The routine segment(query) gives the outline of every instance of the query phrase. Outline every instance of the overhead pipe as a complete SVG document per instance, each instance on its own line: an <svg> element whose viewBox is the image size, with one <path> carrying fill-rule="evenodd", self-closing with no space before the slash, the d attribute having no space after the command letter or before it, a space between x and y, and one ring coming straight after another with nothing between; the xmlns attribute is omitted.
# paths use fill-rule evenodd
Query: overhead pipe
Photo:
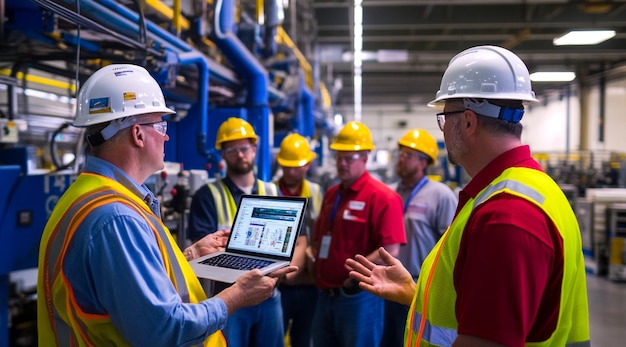
<svg viewBox="0 0 626 347"><path fill-rule="evenodd" d="M105 26L72 10L71 7L66 7L57 2L45 0L31 0L41 7L55 13L65 19L69 22L98 31L112 37L130 47L137 49L145 49L145 45L142 44ZM159 52L152 50L150 50L153 55L159 56Z"/></svg>
<svg viewBox="0 0 626 347"><path fill-rule="evenodd" d="M190 52L194 51L202 54L182 40L154 23L150 21L146 21L148 31L151 35L149 36L164 45L168 44L175 48L184 52ZM240 83L233 72L218 64L206 56L209 66L210 76L221 82L231 86L239 86ZM131 21L133 29L137 29L135 23L138 23L139 18L137 14L126 7L113 0L97 0L104 6L114 12L113 15L118 14ZM284 95L275 89L270 88L268 90L272 99L280 100L284 99ZM96 18L101 18L101 13L95 11ZM86 2L93 4L96 0L87 0ZM234 2L230 0L231 6L234 6ZM70 3L74 0L63 0ZM216 13L216 24L219 19ZM243 50L247 51L244 45ZM218 4L216 4L216 9L218 8ZM234 61L229 58L232 63ZM260 68L264 68L259 64ZM235 34L235 39L238 41Z"/></svg>
<svg viewBox="0 0 626 347"><path fill-rule="evenodd" d="M112 0L81 0L81 12L89 14L91 18L97 19L101 23L105 23L105 26L114 28L129 35L133 33L138 33L140 18L138 14L124 6ZM153 21L145 21L148 37L156 42L160 47L165 48L178 54L183 53L189 53L202 54L183 40L157 25ZM229 86L239 86L240 82L235 76L233 72L206 57L205 58L210 69L211 77ZM75 4L75 0L60 0L71 9Z"/></svg>
<svg viewBox="0 0 626 347"><path fill-rule="evenodd" d="M207 148L208 111L209 79L209 69L206 58L204 55L198 52L190 52L180 54L181 65L189 65L193 64L197 65L199 72L198 81L199 85L198 96L199 130L197 134L197 148L199 153L203 156L208 157L210 153L210 148Z"/></svg>
<svg viewBox="0 0 626 347"><path fill-rule="evenodd" d="M263 54L263 58L267 58L271 57L275 55L277 51L276 37L279 24L278 14L279 10L276 0L264 0L265 25L264 42Z"/></svg>
<svg viewBox="0 0 626 347"><path fill-rule="evenodd" d="M269 79L266 71L257 59L238 38L234 32L235 26L234 18L235 10L235 0L216 0L214 20L215 24L216 44L228 59L244 77L247 82L248 90L246 104L249 119L259 137L258 176L263 180L267 181L271 178L270 131L268 94Z"/></svg>
<svg viewBox="0 0 626 347"><path fill-rule="evenodd" d="M140 18L138 14L119 3L113 0L89 0L81 2L81 11L88 10L82 6L84 2L98 11L92 14L99 16L101 15L101 11L112 12L114 13L110 15L111 19L115 19L115 14L116 14L129 21L132 23L131 29L138 30L138 25ZM187 43L151 21L146 21L146 27L152 38L161 43L171 47L176 51L183 52L190 52L192 49ZM63 0L69 3L75 2L73 0Z"/></svg>
<svg viewBox="0 0 626 347"><path fill-rule="evenodd" d="M314 133L315 125L314 109L315 101L315 96L312 91L309 90L309 88L303 85L301 89L301 93L300 102L302 105L302 116L298 118L302 123L301 127L302 129L302 135L309 137L313 137Z"/></svg>
<svg viewBox="0 0 626 347"><path fill-rule="evenodd" d="M146 21L145 24L150 37L176 53L179 60L179 65L196 65L199 73L198 82L197 100L199 112L199 123L201 131L197 134L197 149L200 155L207 156L210 150L206 147L207 137L206 131L208 122L208 117L209 75L212 70L209 58L169 32L157 26L152 21ZM126 31L138 30L137 24L139 20L139 15L125 7L113 1L105 0L100 0L101 4L91 1L85 1L81 2L81 11L88 13L96 10L97 17L108 23L114 23L117 28L128 30ZM222 82L230 82L230 84L239 83L231 72L231 75L223 73L217 76ZM212 71L227 70L226 68L219 69L214 62L215 69ZM64 0L68 3L72 1Z"/></svg>
<svg viewBox="0 0 626 347"><path fill-rule="evenodd" d="M199 131L197 135L197 148L199 153L203 156L208 156L211 150L207 146L208 111L209 79L209 73L210 71L208 59L205 55L189 46L184 41L165 30L157 26L153 22L149 21L145 23L149 32L155 32L167 42L184 51L178 54L180 65L196 65L199 73L198 80L198 89ZM137 20L137 14L111 0L100 0L102 4L115 12L132 21Z"/></svg>

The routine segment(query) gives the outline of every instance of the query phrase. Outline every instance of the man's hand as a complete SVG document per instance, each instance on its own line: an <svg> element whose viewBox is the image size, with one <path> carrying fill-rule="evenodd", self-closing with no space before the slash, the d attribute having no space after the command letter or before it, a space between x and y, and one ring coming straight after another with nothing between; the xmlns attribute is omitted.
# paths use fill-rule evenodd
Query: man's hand
<svg viewBox="0 0 626 347"><path fill-rule="evenodd" d="M227 243L228 237L231 231L227 229L223 229L207 235L190 246L183 251L183 253L188 261L202 256L224 250Z"/></svg>
<svg viewBox="0 0 626 347"><path fill-rule="evenodd" d="M410 274L399 260L390 255L382 246L379 250L380 259L384 262L384 265L377 265L361 255L356 255L354 259L347 258L346 262L346 266L351 270L349 274L350 277L360 282L359 287L364 290L388 300L394 301L409 306L412 301L415 289L415 284Z"/></svg>
<svg viewBox="0 0 626 347"><path fill-rule="evenodd" d="M262 302L271 296L276 285L279 279L288 273L299 270L296 266L287 266L264 276L258 269L251 270L243 275L231 286L216 295L224 301L228 310L229 315L241 308L256 305Z"/></svg>

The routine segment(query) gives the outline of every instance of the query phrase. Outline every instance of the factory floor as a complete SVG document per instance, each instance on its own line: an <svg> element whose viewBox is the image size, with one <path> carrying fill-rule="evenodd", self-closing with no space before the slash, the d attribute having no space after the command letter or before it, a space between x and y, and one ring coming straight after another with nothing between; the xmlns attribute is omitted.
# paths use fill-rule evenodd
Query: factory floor
<svg viewBox="0 0 626 347"><path fill-rule="evenodd" d="M626 342L626 282L614 282L609 280L605 277L600 277L589 274L587 280L590 321L591 347L606 347L623 346Z"/></svg>

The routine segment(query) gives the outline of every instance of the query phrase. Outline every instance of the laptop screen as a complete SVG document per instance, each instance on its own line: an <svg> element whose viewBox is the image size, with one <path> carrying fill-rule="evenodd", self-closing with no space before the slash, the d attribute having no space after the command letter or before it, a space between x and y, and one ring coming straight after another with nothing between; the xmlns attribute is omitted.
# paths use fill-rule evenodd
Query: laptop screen
<svg viewBox="0 0 626 347"><path fill-rule="evenodd" d="M227 249L281 257L291 257L306 207L306 199L302 198L275 197L265 196L250 196L246 195L241 198L228 243Z"/></svg>

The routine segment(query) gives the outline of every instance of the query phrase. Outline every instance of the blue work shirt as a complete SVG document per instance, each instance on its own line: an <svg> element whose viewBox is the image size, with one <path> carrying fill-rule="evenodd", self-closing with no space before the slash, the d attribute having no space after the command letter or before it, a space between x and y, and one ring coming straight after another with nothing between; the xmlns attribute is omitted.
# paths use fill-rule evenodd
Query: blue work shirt
<svg viewBox="0 0 626 347"><path fill-rule="evenodd" d="M78 228L71 242L64 264L64 271L80 306L86 313L109 314L113 323L131 345L150 346L176 346L200 344L212 333L225 327L227 320L227 308L222 299L212 298L196 304L183 303L166 272L157 241L153 232L142 216L124 204L110 203L88 215ZM103 160L88 156L84 171L106 176L122 184L147 203L155 214L159 215L159 204L154 195L145 185L140 185L117 167Z"/></svg>

